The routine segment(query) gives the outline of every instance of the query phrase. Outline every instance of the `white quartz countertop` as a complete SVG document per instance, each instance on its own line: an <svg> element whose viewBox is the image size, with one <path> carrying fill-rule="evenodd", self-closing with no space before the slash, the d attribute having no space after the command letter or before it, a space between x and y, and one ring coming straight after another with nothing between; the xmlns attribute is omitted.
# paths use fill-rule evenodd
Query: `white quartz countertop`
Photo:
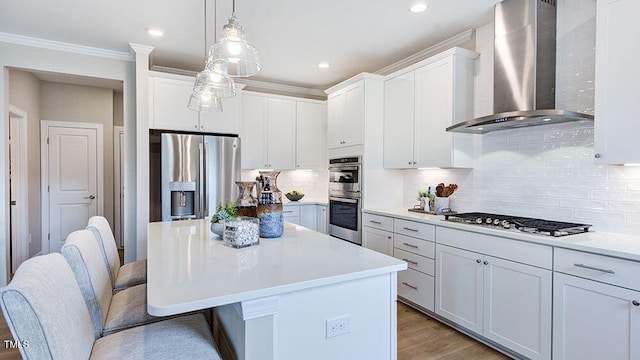
<svg viewBox="0 0 640 360"><path fill-rule="evenodd" d="M284 236L276 239L260 239L260 245L237 249L226 246L209 229L210 225L207 220L187 220L183 221L149 223L148 228L148 266L147 298L149 315L159 316L176 314L326 285L401 271L407 268L407 262L286 222Z"/></svg>
<svg viewBox="0 0 640 360"><path fill-rule="evenodd" d="M523 241L588 252L631 260L640 261L640 236L605 232L591 231L586 233L557 237L526 233L515 230L505 230L459 223L444 221L444 215L433 215L411 212L406 209L392 208L394 209L364 209L365 213L387 216L431 224L439 226L480 233Z"/></svg>

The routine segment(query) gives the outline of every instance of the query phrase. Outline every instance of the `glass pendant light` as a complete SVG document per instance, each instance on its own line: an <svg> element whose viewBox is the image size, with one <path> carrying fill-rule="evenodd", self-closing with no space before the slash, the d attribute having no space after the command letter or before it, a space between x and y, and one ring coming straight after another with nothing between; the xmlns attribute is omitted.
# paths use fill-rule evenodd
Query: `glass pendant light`
<svg viewBox="0 0 640 360"><path fill-rule="evenodd" d="M192 94L189 99L188 108L195 111L203 112L207 112L212 108L217 111L222 112L223 108L221 98L214 96L208 92L198 93Z"/></svg>
<svg viewBox="0 0 640 360"><path fill-rule="evenodd" d="M188 104L188 108L195 111L206 112L213 108L215 111L223 111L221 98L235 96L235 87L233 79L227 75L223 63L210 67L207 61L205 64L205 69L197 74L193 89L193 93L190 97ZM204 43L205 57L207 54L206 27L207 21L206 0L204 0Z"/></svg>
<svg viewBox="0 0 640 360"><path fill-rule="evenodd" d="M228 23L223 28L223 37L211 47L209 54L209 64L210 68L215 66L220 63L226 64L226 72L229 76L236 77L248 77L254 75L260 71L261 67L256 48L246 41L244 32L235 15L235 0L233 2L233 11Z"/></svg>

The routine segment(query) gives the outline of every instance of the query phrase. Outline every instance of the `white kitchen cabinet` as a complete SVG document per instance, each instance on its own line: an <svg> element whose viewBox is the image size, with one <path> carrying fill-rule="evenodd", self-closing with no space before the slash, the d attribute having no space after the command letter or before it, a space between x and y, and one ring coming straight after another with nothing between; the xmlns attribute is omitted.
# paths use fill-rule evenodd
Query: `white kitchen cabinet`
<svg viewBox="0 0 640 360"><path fill-rule="evenodd" d="M316 231L326 234L328 233L327 222L327 206L325 205L316 205Z"/></svg>
<svg viewBox="0 0 640 360"><path fill-rule="evenodd" d="M328 124L329 148L335 148L363 144L364 132L364 81L361 81L337 93L330 95L328 99Z"/></svg>
<svg viewBox="0 0 640 360"><path fill-rule="evenodd" d="M636 139L640 129L640 124L637 120L637 104L640 97L640 69L637 65L637 60L640 55L640 28L636 26L628 26L636 21L637 15L640 11L640 2L636 0L597 0L596 35L594 148L597 163L606 164L621 164L640 163L640 144Z"/></svg>
<svg viewBox="0 0 640 360"><path fill-rule="evenodd" d="M588 253L557 248L554 253L554 265L553 332L554 336L553 359L640 359L640 280L638 276L640 272L640 263Z"/></svg>
<svg viewBox="0 0 640 360"><path fill-rule="evenodd" d="M472 118L474 60L479 54L464 49L453 48L388 76L385 86L384 139L383 155L385 168L405 168L458 167L465 168L472 167L473 153L473 138L468 134L460 134L445 132L447 126Z"/></svg>
<svg viewBox="0 0 640 360"><path fill-rule="evenodd" d="M363 73L324 91L328 94L327 107L327 141L329 150L364 144L365 136L365 127L368 119L382 114L374 114L375 103L380 104L382 98L374 88L382 85L383 76Z"/></svg>
<svg viewBox="0 0 640 360"><path fill-rule="evenodd" d="M300 225L308 228L317 231L316 205L301 205L300 208Z"/></svg>
<svg viewBox="0 0 640 360"><path fill-rule="evenodd" d="M384 116L383 159L385 168L414 168L414 72L412 71L405 74L400 75L385 81L384 88Z"/></svg>
<svg viewBox="0 0 640 360"><path fill-rule="evenodd" d="M150 120L149 129L156 129L211 133L232 134L238 134L238 118L240 102L238 96L223 99L223 111L197 112L187 108L188 102L193 90L194 78L192 77L171 74L153 73L155 75L150 77Z"/></svg>
<svg viewBox="0 0 640 360"><path fill-rule="evenodd" d="M391 256L393 256L393 233L391 232L378 229L366 226L362 226L362 246L369 249Z"/></svg>
<svg viewBox="0 0 640 360"><path fill-rule="evenodd" d="M244 92L242 102L242 116L241 139L242 143L241 162L243 169L275 169L282 170L295 168L296 104L293 100L264 96Z"/></svg>
<svg viewBox="0 0 640 360"><path fill-rule="evenodd" d="M438 244L436 248L437 257L435 313L511 350L532 359L551 359L551 291L552 271L444 245Z"/></svg>
<svg viewBox="0 0 640 360"><path fill-rule="evenodd" d="M293 223L299 225L301 225L300 212L300 206L296 205L291 205L283 206L283 215L284 221Z"/></svg>
<svg viewBox="0 0 640 360"><path fill-rule="evenodd" d="M322 169L326 170L327 166L326 137L327 130L326 113L326 104L318 102L296 101L296 169Z"/></svg>

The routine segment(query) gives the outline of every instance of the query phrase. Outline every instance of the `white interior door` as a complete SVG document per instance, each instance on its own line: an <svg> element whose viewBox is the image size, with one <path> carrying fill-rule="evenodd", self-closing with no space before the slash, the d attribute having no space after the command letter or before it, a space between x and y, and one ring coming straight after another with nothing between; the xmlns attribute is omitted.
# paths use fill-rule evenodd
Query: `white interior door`
<svg viewBox="0 0 640 360"><path fill-rule="evenodd" d="M47 234L49 252L59 252L68 234L76 230L85 228L89 217L103 213L103 181L102 124L68 123L43 121L42 135L46 137L43 148L46 153L42 158L43 170L43 186L47 187L43 202L43 234Z"/></svg>
<svg viewBox="0 0 640 360"><path fill-rule="evenodd" d="M11 242L11 272L14 273L21 263L29 257L28 197L27 151L26 132L26 114L25 112L12 107L9 114L9 164L10 210L11 226L10 224Z"/></svg>

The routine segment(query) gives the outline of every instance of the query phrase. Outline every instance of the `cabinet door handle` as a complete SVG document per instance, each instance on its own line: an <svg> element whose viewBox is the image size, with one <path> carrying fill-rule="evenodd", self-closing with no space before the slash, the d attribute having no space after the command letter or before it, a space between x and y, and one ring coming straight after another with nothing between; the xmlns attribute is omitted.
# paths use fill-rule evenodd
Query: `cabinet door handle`
<svg viewBox="0 0 640 360"><path fill-rule="evenodd" d="M483 263L484 265L488 265L489 263L489 262L485 260Z"/></svg>
<svg viewBox="0 0 640 360"><path fill-rule="evenodd" d="M574 266L577 267L598 271L611 274L615 274L615 272L613 270L595 267L583 264L577 263L575 263Z"/></svg>
<svg viewBox="0 0 640 360"><path fill-rule="evenodd" d="M594 156L596 158L600 158L601 156L601 154L599 153L595 153Z"/></svg>
<svg viewBox="0 0 640 360"><path fill-rule="evenodd" d="M402 282L402 284L415 290L418 290L418 287L412 285L407 283L408 282Z"/></svg>
<svg viewBox="0 0 640 360"><path fill-rule="evenodd" d="M406 227L403 227L404 230L415 232L419 232L419 230Z"/></svg>
<svg viewBox="0 0 640 360"><path fill-rule="evenodd" d="M369 220L369 222L380 225L383 224L379 221Z"/></svg>
<svg viewBox="0 0 640 360"><path fill-rule="evenodd" d="M418 265L418 262L414 261L413 261L405 258L401 259L409 263L414 265Z"/></svg>
<svg viewBox="0 0 640 360"><path fill-rule="evenodd" d="M415 245L414 245L404 242L403 245L405 245L409 247L417 249L419 247Z"/></svg>
<svg viewBox="0 0 640 360"><path fill-rule="evenodd" d="M482 260L480 259L476 259L476 263L480 264L481 262L482 264Z"/></svg>
<svg viewBox="0 0 640 360"><path fill-rule="evenodd" d="M634 306L640 306L640 302L636 301L638 300L633 300L632 303Z"/></svg>

